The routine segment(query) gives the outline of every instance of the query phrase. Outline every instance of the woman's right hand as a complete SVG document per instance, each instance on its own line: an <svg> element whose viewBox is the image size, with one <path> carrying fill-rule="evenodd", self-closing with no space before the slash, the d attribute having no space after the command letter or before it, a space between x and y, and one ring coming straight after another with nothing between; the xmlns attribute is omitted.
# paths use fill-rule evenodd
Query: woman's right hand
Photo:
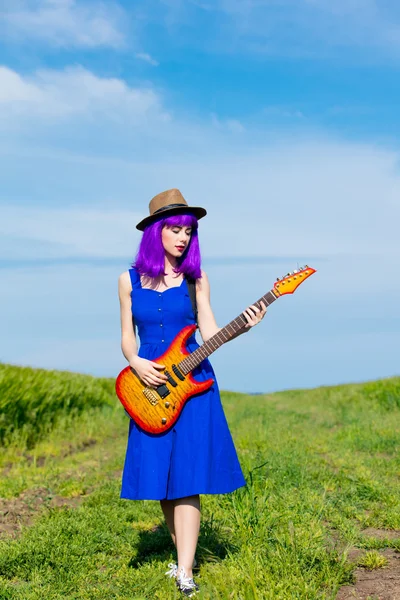
<svg viewBox="0 0 400 600"><path fill-rule="evenodd" d="M156 388L160 385L165 383L168 379L164 374L159 372L161 370L165 368L165 365L161 365L153 361L140 357L136 356L129 363L132 368L136 372L139 377L147 386Z"/></svg>

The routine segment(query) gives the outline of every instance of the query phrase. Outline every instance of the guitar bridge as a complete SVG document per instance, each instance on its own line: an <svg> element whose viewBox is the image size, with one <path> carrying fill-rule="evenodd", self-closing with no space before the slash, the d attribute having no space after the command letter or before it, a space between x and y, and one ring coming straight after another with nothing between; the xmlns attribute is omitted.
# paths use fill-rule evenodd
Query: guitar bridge
<svg viewBox="0 0 400 600"><path fill-rule="evenodd" d="M143 391L144 396L147 398L151 405L156 406L158 403L158 399L156 395L154 390L148 387L146 387Z"/></svg>

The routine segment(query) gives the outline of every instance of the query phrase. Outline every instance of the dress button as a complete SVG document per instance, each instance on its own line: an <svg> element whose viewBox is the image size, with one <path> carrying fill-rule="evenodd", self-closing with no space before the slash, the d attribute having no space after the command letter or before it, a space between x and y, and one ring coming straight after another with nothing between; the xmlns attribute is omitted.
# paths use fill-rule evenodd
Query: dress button
<svg viewBox="0 0 400 600"><path fill-rule="evenodd" d="M164 325L161 323L160 326L161 327Z"/></svg>
<svg viewBox="0 0 400 600"><path fill-rule="evenodd" d="M163 309L159 308L158 307L158 311L161 311Z"/></svg>
<svg viewBox="0 0 400 600"><path fill-rule="evenodd" d="M163 342L166 340L163 340L165 339L161 340Z"/></svg>

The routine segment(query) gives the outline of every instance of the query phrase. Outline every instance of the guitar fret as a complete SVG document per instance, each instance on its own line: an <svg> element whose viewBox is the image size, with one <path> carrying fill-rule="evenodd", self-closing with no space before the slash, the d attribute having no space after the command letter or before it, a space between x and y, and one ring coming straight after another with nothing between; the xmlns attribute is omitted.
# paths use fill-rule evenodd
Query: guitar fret
<svg viewBox="0 0 400 600"><path fill-rule="evenodd" d="M222 345L226 340L222 338L221 340L221 336L223 335L223 330L222 330L217 333L217 338L219 342L220 340Z"/></svg>

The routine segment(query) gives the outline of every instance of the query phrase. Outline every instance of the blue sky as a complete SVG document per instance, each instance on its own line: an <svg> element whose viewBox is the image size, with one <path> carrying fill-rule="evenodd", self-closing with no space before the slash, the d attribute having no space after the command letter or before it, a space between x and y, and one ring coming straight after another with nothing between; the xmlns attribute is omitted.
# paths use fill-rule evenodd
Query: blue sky
<svg viewBox="0 0 400 600"><path fill-rule="evenodd" d="M211 357L221 388L253 392L358 381L397 374L400 337L398 266L400 209L399 134L400 7L392 0L213 0L179 0L120 2L88 0L4 0L0 5L0 266L1 270L0 309L3 316L0 361L114 376L126 365L120 349L117 279L133 259L140 235L134 224L146 214L149 198L166 188L179 187L190 203L207 207L208 215L199 226L203 261L210 279L213 309L220 327L271 287L275 278L306 262L319 271L292 296L283 298L270 309L265 320L248 335L229 343Z"/></svg>

